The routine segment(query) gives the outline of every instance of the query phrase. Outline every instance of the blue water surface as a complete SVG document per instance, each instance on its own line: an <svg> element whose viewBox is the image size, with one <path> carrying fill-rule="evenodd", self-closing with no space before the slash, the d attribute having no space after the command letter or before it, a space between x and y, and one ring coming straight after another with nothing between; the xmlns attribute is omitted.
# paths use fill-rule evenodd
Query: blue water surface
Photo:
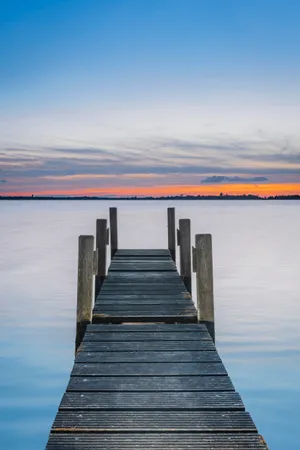
<svg viewBox="0 0 300 450"><path fill-rule="evenodd" d="M112 203L119 208L119 247L148 248L167 247L166 206L176 205L177 219L187 217L192 220L192 233L212 233L213 239L217 347L237 389L240 393L258 428L272 450L300 450L300 440L298 431L300 399L300 242L299 238L300 204L296 202L188 201L164 202L160 201L116 202ZM1 201L0 206L0 291L1 311L0 346L1 365L0 376L0 448L37 450L45 447L49 431L68 381L74 357L74 340L76 305L77 257L78 235L83 234L94 234L95 218L108 217L109 202L83 201Z"/></svg>

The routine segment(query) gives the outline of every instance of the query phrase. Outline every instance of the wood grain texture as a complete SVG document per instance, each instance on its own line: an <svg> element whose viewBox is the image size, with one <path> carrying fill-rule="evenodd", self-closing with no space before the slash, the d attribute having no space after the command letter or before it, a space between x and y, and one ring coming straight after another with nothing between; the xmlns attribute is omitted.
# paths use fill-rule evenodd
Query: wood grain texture
<svg viewBox="0 0 300 450"><path fill-rule="evenodd" d="M70 376L152 376L173 376L212 375L227 375L227 372L223 364L218 362L209 363L201 362L168 363L156 362L158 363L134 362L125 363L117 362L112 363L75 363Z"/></svg>
<svg viewBox="0 0 300 450"><path fill-rule="evenodd" d="M52 431L58 431L66 428L72 431L82 430L98 432L115 431L152 431L171 432L175 429L178 431L213 432L236 431L240 432L243 431L249 432L257 430L249 414L243 411L230 411L226 412L214 411L144 411L83 411L74 412L70 411L59 411L53 426Z"/></svg>
<svg viewBox="0 0 300 450"><path fill-rule="evenodd" d="M124 391L128 392L133 391L135 392L140 391L154 392L165 391L169 392L182 391L192 392L195 391L212 391L216 392L221 391L235 391L229 376L217 376L199 375L197 376L166 376L162 377L152 376L138 377L140 376L106 377L87 377L71 377L67 389L69 391L80 391L97 392L107 391L111 392L115 391L117 392Z"/></svg>
<svg viewBox="0 0 300 450"><path fill-rule="evenodd" d="M169 362L176 363L191 362L195 363L204 362L220 362L221 360L217 352L213 351L182 352L178 351L168 352L157 352L153 351L143 352L84 352L80 351L76 358L76 363L107 363L112 362L116 363L127 362L139 362L156 363L160 362L171 363Z"/></svg>
<svg viewBox="0 0 300 450"><path fill-rule="evenodd" d="M77 322L76 327L75 350L79 347L85 333L86 327L92 320L93 294L93 280L94 258L94 236L80 236L78 242L78 267L77 290Z"/></svg>
<svg viewBox="0 0 300 450"><path fill-rule="evenodd" d="M97 273L95 277L95 298L96 298L106 277L106 257L107 235L107 219L96 219L96 248L98 251L98 262Z"/></svg>
<svg viewBox="0 0 300 450"><path fill-rule="evenodd" d="M144 433L116 433L51 433L49 441L46 450L112 450L171 450L209 450L268 450L262 438L258 434L250 433L182 433L175 432L169 433L151 433L151 435Z"/></svg>
<svg viewBox="0 0 300 450"><path fill-rule="evenodd" d="M187 289L190 293L192 292L191 261L191 230L190 219L180 219L179 222L180 247L180 275L183 282Z"/></svg>
<svg viewBox="0 0 300 450"><path fill-rule="evenodd" d="M168 207L167 210L167 219L168 239L168 248L170 252L171 257L175 262L176 260L176 252L175 231L175 208L173 207Z"/></svg>
<svg viewBox="0 0 300 450"><path fill-rule="evenodd" d="M209 330L214 340L214 303L213 280L213 270L212 247L212 239L210 234L200 234L195 236L196 260L196 271L197 293L197 298L198 320L207 322L210 325Z"/></svg>
<svg viewBox="0 0 300 450"><path fill-rule="evenodd" d="M212 410L219 411L223 410L227 411L232 410L244 410L244 406L240 397L236 392L190 392L177 391L173 392L84 392L65 392L59 410L105 410L109 409L128 410L190 410L207 411Z"/></svg>

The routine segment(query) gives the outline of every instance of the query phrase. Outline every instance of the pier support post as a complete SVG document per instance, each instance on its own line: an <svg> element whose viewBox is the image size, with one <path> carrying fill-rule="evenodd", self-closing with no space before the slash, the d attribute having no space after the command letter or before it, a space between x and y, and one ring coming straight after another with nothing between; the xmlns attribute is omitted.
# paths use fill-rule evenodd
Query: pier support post
<svg viewBox="0 0 300 450"><path fill-rule="evenodd" d="M118 249L118 236L117 215L117 208L115 207L111 207L109 208L110 228L110 236L111 256L111 260Z"/></svg>
<svg viewBox="0 0 300 450"><path fill-rule="evenodd" d="M214 342L215 340L215 330L214 307L213 278L213 267L212 244L212 238L210 234L199 234L195 236L195 262L194 266L196 271L197 293L197 301L198 321L205 322L208 330Z"/></svg>
<svg viewBox="0 0 300 450"><path fill-rule="evenodd" d="M171 256L175 263L176 259L176 251L175 230L175 208L173 207L168 207L167 211L168 229L168 248L171 254Z"/></svg>
<svg viewBox="0 0 300 450"><path fill-rule="evenodd" d="M190 294L192 292L192 288L191 265L191 230L190 219L179 219L179 236L180 258L180 273L182 280L186 287Z"/></svg>
<svg viewBox="0 0 300 450"><path fill-rule="evenodd" d="M77 322L76 331L75 352L76 352L83 338L87 325L92 321L93 295L93 284L94 262L94 236L79 236L78 259L78 273L77 296Z"/></svg>
<svg viewBox="0 0 300 450"><path fill-rule="evenodd" d="M98 252L98 261L95 279L95 300L97 296L105 279L106 275L106 248L108 240L107 219L96 219L96 249Z"/></svg>

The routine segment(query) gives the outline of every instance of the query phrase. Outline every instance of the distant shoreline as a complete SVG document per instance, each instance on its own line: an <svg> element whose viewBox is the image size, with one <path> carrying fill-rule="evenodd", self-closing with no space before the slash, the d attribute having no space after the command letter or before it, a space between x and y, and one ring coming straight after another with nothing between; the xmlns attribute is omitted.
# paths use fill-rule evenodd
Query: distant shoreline
<svg viewBox="0 0 300 450"><path fill-rule="evenodd" d="M138 201L145 200L214 200L220 200L224 201L229 200L261 200L259 201L268 200L300 200L300 195L280 195L264 197L249 194L247 195L225 195L213 196L202 196L200 195L196 196L190 195L170 196L150 197L152 196L143 197L139 197L133 196L129 197L109 197L87 196L60 196L56 197L50 196L0 196L0 200L22 200L33 201L50 200L54 201L61 200L81 201L86 200L107 200L111 201L130 200Z"/></svg>

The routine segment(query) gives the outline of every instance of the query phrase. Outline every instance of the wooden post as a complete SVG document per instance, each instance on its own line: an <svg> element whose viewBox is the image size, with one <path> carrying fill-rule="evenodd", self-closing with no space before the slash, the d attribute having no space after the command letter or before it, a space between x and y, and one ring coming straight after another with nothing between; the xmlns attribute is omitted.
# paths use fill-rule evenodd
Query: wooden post
<svg viewBox="0 0 300 450"><path fill-rule="evenodd" d="M118 237L117 216L117 208L115 207L111 207L110 209L109 207L110 227L110 236L111 256L111 260L118 249Z"/></svg>
<svg viewBox="0 0 300 450"><path fill-rule="evenodd" d="M195 263L197 287L197 299L198 321L204 321L213 340L215 340L215 330L214 307L213 280L213 268L212 245L212 238L210 234L198 234L195 238L195 259L196 259Z"/></svg>
<svg viewBox="0 0 300 450"><path fill-rule="evenodd" d="M168 248L171 254L171 256L175 263L176 259L176 252L175 231L175 208L170 206L167 210L168 228Z"/></svg>
<svg viewBox="0 0 300 450"><path fill-rule="evenodd" d="M180 257L180 274L183 281L187 289L191 294L192 290L192 286L191 265L191 232L190 219L179 219L179 235Z"/></svg>
<svg viewBox="0 0 300 450"><path fill-rule="evenodd" d="M96 250L98 250L98 262L95 279L95 300L99 293L101 286L105 280L106 274L106 257L107 235L107 219L96 219Z"/></svg>
<svg viewBox="0 0 300 450"><path fill-rule="evenodd" d="M87 325L92 321L93 295L93 281L94 259L94 236L79 236L78 266L77 302L77 322L76 331L75 352L76 352L83 338Z"/></svg>

